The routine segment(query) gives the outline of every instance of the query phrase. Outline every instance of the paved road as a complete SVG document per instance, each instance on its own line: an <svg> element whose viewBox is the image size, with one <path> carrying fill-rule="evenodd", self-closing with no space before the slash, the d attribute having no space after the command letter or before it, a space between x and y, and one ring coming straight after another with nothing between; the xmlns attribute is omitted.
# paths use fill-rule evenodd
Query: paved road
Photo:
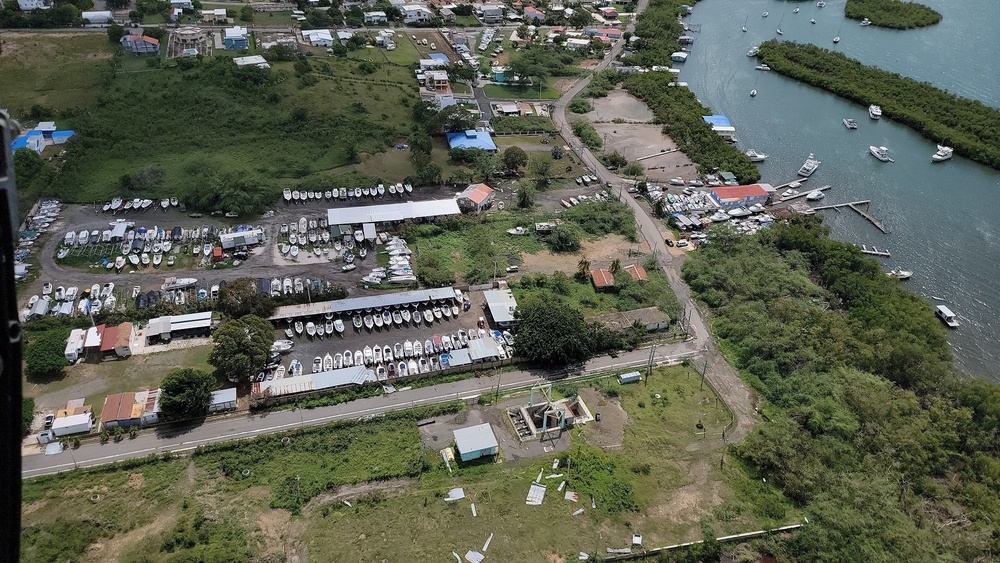
<svg viewBox="0 0 1000 563"><path fill-rule="evenodd" d="M178 431L146 431L136 438L102 444L88 441L78 449L51 456L39 454L25 455L22 459L22 477L29 478L70 470L76 467L90 467L148 455L190 450L202 445L271 433L307 425L316 425L338 420L353 419L405 408L479 396L496 390L499 383L501 389L521 388L561 377L575 377L645 364L649 356L649 348L623 354L616 358L604 357L596 359L577 369L559 372L521 371L504 373L499 376L478 378L405 391L312 410L279 411L259 414L243 414L215 419L201 425ZM657 347L654 362L665 363L695 356L699 353L700 342L691 341Z"/></svg>
<svg viewBox="0 0 1000 563"><path fill-rule="evenodd" d="M734 442L740 440L753 425L756 413L756 396L739 377L735 370L729 366L715 348L701 311L691 297L688 286L680 279L680 268L685 254L674 257L664 242L659 220L651 216L643 206L629 194L620 193L621 199L633 209L641 236L646 240L659 264L667 274L671 286L679 301L685 308L689 329L697 342L705 344L703 350L707 368L707 378L725 399L736 415L737 425L727 437ZM554 104L551 113L554 123L582 162L596 174L602 184L610 182L612 186L621 186L626 181L604 167L591 151L576 138L566 117L566 108L570 101L590 83L593 75L589 75L577 82ZM607 68L625 46L626 41L618 41L593 72L599 72ZM649 0L639 0L636 9L637 18L647 7ZM626 26L626 31L634 32L634 21Z"/></svg>

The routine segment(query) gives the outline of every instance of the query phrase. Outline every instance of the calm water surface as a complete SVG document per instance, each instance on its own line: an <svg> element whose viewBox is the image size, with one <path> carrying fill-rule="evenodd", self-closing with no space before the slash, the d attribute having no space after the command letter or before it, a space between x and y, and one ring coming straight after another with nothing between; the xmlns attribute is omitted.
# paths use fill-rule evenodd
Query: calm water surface
<svg viewBox="0 0 1000 563"><path fill-rule="evenodd" d="M1000 107L1000 12L994 0L945 1L921 0L943 14L942 23L924 30L894 31L865 27L843 17L843 1L829 0L823 9L812 2L705 0L698 3L689 21L702 27L680 76L709 108L732 119L742 149L753 148L771 155L761 166L762 181L776 184L790 181L810 151L823 163L806 185L833 185L823 203L871 200L870 212L890 230L886 236L851 211L823 211L836 239L889 249L893 257L881 259L886 269L898 266L916 272L907 285L935 304L944 303L959 315L963 326L949 335L957 366L968 372L1000 379L1000 293L1000 173L957 156L946 163L931 164L935 143L890 120L871 121L865 108L778 75L754 70L756 60L745 56L750 46L775 37L780 20L784 40L807 42L836 49L860 61L918 79L994 107ZM869 156L868 145L887 146L895 163L882 163ZM859 121L859 130L848 131L840 121L847 116ZM756 86L760 94L751 100L748 92ZM831 39L839 34L841 42L835 47ZM748 16L748 33L740 32Z"/></svg>

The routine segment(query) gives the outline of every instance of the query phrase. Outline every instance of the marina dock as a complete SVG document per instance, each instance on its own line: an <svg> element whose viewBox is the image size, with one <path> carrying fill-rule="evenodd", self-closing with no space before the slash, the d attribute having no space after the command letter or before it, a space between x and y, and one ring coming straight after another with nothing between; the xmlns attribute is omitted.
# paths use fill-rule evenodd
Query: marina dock
<svg viewBox="0 0 1000 563"><path fill-rule="evenodd" d="M891 253L887 250L880 250L873 246L870 248L866 245L860 245L859 247L862 253L868 255L884 257L890 257Z"/></svg>
<svg viewBox="0 0 1000 563"><path fill-rule="evenodd" d="M811 193L815 191L825 191L830 189L833 187L830 185L827 185L816 188L807 190L795 195L785 197L779 196L778 203L781 203L795 200L796 199L808 196ZM821 209L817 207L816 209Z"/></svg>
<svg viewBox="0 0 1000 563"><path fill-rule="evenodd" d="M858 201L822 206L818 206L814 208L817 211L828 209L838 209L844 207L848 207L857 213L862 217L867 220L884 234L888 234L887 229L876 219L868 213L860 209L858 206L863 205L869 205L871 200L863 200Z"/></svg>

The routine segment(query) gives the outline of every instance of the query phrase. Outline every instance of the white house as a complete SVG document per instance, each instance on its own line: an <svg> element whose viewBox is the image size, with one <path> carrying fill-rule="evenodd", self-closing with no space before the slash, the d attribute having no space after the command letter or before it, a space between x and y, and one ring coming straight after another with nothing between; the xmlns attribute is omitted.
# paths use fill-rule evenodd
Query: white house
<svg viewBox="0 0 1000 563"><path fill-rule="evenodd" d="M270 66L264 58L263 56L257 55L251 55L253 56L237 57L233 58L233 62L239 67L248 66L255 66L259 68L270 68Z"/></svg>
<svg viewBox="0 0 1000 563"><path fill-rule="evenodd" d="M306 30L302 31L303 38L309 41L310 45L315 46L331 47L334 41L332 33L328 28L324 30Z"/></svg>
<svg viewBox="0 0 1000 563"><path fill-rule="evenodd" d="M462 192L456 196L459 206L463 211L478 214L492 205L494 200L494 190L486 184L481 183L479 184L471 184Z"/></svg>
<svg viewBox="0 0 1000 563"><path fill-rule="evenodd" d="M448 61L440 59L419 59L419 67L421 72L431 69L443 67L448 65Z"/></svg>
<svg viewBox="0 0 1000 563"><path fill-rule="evenodd" d="M404 23L419 23L431 21L434 17L433 12L425 6L413 4L402 5L400 9L403 14Z"/></svg>
<svg viewBox="0 0 1000 563"><path fill-rule="evenodd" d="M194 8L191 0L170 0L170 4L171 8L190 9Z"/></svg>
<svg viewBox="0 0 1000 563"><path fill-rule="evenodd" d="M572 49L588 49L592 41L586 39L576 38L571 37L566 40L565 48Z"/></svg>
<svg viewBox="0 0 1000 563"><path fill-rule="evenodd" d="M502 23L504 15L504 7L500 5L483 5L481 8L481 14L480 18L483 23L490 24Z"/></svg>
<svg viewBox="0 0 1000 563"><path fill-rule="evenodd" d="M107 23L113 21L113 15L111 11L85 11L80 14L81 18L88 21L92 24L98 24Z"/></svg>
<svg viewBox="0 0 1000 563"><path fill-rule="evenodd" d="M387 14L383 11L374 11L370 12L364 12L364 24L383 23L387 23Z"/></svg>
<svg viewBox="0 0 1000 563"><path fill-rule="evenodd" d="M18 0L18 4L22 12L25 12L37 9L49 9L53 6L52 0Z"/></svg>

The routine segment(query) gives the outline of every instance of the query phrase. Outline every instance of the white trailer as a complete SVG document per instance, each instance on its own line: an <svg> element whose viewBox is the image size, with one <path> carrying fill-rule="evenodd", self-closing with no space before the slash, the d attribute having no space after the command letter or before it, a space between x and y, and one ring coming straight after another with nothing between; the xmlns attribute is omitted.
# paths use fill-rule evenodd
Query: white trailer
<svg viewBox="0 0 1000 563"><path fill-rule="evenodd" d="M94 425L93 412L86 413L59 418L54 421L51 429L56 438L79 433L90 432Z"/></svg>

